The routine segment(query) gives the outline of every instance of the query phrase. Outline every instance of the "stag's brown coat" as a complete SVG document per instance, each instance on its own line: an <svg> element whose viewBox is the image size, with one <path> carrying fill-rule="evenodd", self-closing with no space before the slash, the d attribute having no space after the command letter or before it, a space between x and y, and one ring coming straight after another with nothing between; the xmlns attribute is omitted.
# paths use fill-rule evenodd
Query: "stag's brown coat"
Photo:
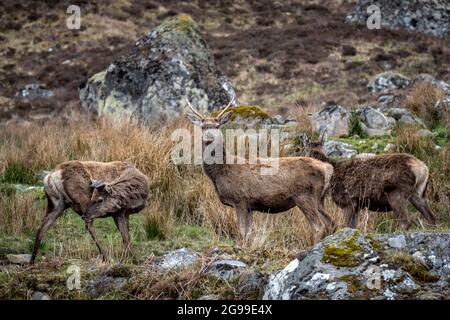
<svg viewBox="0 0 450 320"><path fill-rule="evenodd" d="M106 259L106 255L96 237L93 225L93 218L112 216L122 236L125 249L129 250L130 242L128 226L129 214L138 213L146 206L148 194L148 178L132 165L126 162L112 162L108 163L88 161L69 161L60 164L49 174L44 179L44 190L48 201L46 214L42 224L37 234L31 261L34 262L41 240L45 233L56 220L65 210L70 207L85 220L86 228L90 233L104 259Z"/></svg>
<svg viewBox="0 0 450 320"><path fill-rule="evenodd" d="M410 154L388 154L359 159L343 160L338 161L330 159L323 152L323 142L309 143L308 138L303 137L303 141L306 151L306 155L331 163L335 169L330 185L330 190L333 201L344 210L347 226L355 228L357 221L357 215L360 209L367 208L373 211L393 211L403 228L409 228L408 212L406 206L408 200L420 212L427 222L433 225L436 223L435 217L428 205L426 197L426 192L429 176L428 167L420 160Z"/></svg>
<svg viewBox="0 0 450 320"><path fill-rule="evenodd" d="M314 230L314 240L317 241L334 230L335 224L326 212L324 206L324 199L333 171L332 165L310 158L303 157L275 158L278 163L278 168L273 174L265 175L261 174L261 168L268 165L269 159L259 158L257 164L246 163L242 164L223 164L217 163L209 164L203 159L203 171L210 179L221 202L226 205L235 208L239 229L243 238L248 238L251 228L253 210L270 213L277 213L285 211L297 206L301 209ZM205 118L189 105L195 114L187 114L189 120L202 129L203 150L208 147L214 150L222 150L224 157L226 153L225 146L219 127L230 120L231 112L225 113L230 104L215 118Z"/></svg>

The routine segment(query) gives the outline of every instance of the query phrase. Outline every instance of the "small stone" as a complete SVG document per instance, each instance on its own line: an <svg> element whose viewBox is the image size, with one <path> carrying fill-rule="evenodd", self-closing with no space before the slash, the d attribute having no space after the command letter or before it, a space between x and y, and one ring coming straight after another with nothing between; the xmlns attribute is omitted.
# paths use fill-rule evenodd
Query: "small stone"
<svg viewBox="0 0 450 320"><path fill-rule="evenodd" d="M357 154L354 158L360 159L364 159L374 157L377 155L374 153L359 153L361 154Z"/></svg>
<svg viewBox="0 0 450 320"><path fill-rule="evenodd" d="M374 143L372 146L372 148L373 150L378 149L379 146L378 143Z"/></svg>
<svg viewBox="0 0 450 320"><path fill-rule="evenodd" d="M243 262L236 260L219 260L212 263L208 272L208 273L219 279L228 280L240 274L243 270L247 268L247 265Z"/></svg>
<svg viewBox="0 0 450 320"><path fill-rule="evenodd" d="M391 238L389 238L388 242L389 246L393 248L400 249L404 248L406 245L406 240L404 235L398 235L398 236Z"/></svg>
<svg viewBox="0 0 450 320"><path fill-rule="evenodd" d="M10 263L15 264L26 264L30 263L31 259L31 255L29 254L8 254L6 257Z"/></svg>
<svg viewBox="0 0 450 320"><path fill-rule="evenodd" d="M163 255L157 266L160 269L168 270L180 268L186 268L192 266L198 259L198 255L191 250L186 248L182 248L176 250L170 251Z"/></svg>
<svg viewBox="0 0 450 320"><path fill-rule="evenodd" d="M198 298L198 300L221 300L221 297L218 295L211 294L209 295L204 295Z"/></svg>
<svg viewBox="0 0 450 320"><path fill-rule="evenodd" d="M31 300L51 300L50 296L45 293L38 291L37 291L33 293L30 299Z"/></svg>

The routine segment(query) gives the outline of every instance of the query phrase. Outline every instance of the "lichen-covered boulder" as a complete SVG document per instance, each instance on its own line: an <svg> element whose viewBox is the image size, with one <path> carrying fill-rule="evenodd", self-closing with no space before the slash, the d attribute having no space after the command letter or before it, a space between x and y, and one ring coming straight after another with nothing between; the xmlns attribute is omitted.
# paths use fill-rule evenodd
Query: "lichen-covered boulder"
<svg viewBox="0 0 450 320"><path fill-rule="evenodd" d="M350 129L350 120L351 116L349 112L343 107L339 105L329 105L320 111L312 114L311 119L316 132L322 133L325 132L328 137L335 137L348 136Z"/></svg>
<svg viewBox="0 0 450 320"><path fill-rule="evenodd" d="M271 116L267 113L260 107L255 105L238 105L231 109L232 114L231 119L224 127L225 128L241 129L258 128L270 128L275 122L280 120L273 120Z"/></svg>
<svg viewBox="0 0 450 320"><path fill-rule="evenodd" d="M353 12L347 17L347 21L353 22L357 22L365 24L372 12L367 13L367 8L372 5L378 5L381 15L381 26L396 29L401 29L433 35L442 37L450 34L450 3L446 0L435 0L431 1L421 0L402 0L398 1L386 0L359 0Z"/></svg>
<svg viewBox="0 0 450 320"><path fill-rule="evenodd" d="M348 159L353 157L357 155L357 151L349 144L339 141L329 140L324 143L323 150L324 148L324 152L328 157L335 158L343 158Z"/></svg>
<svg viewBox="0 0 450 320"><path fill-rule="evenodd" d="M219 108L227 104L235 93L230 83L217 67L196 23L188 16L182 15L165 22L138 40L132 50L111 63L106 70L94 75L80 86L80 99L84 108L99 115L134 116L145 121L164 118L184 113L186 109L185 97L201 112L206 113Z"/></svg>
<svg viewBox="0 0 450 320"><path fill-rule="evenodd" d="M185 268L189 267L193 265L197 262L199 258L197 254L190 249L186 248L179 249L173 250L164 254L160 259L157 264L157 268L161 270L172 270Z"/></svg>
<svg viewBox="0 0 450 320"><path fill-rule="evenodd" d="M450 295L448 280L450 276L450 233L417 233L374 235L364 235L358 230L345 228L321 241L310 250L302 254L283 269L272 274L264 290L264 299L419 299L448 299Z"/></svg>
<svg viewBox="0 0 450 320"><path fill-rule="evenodd" d="M417 126L422 127L426 127L422 120L418 117L416 116L408 110L404 108L393 108L385 110L382 112L387 116L392 118L395 119L398 124L405 125Z"/></svg>
<svg viewBox="0 0 450 320"><path fill-rule="evenodd" d="M382 136L390 133L390 128L391 124L385 115L379 111L375 109L370 106L367 106L359 110L359 116L362 128L370 136Z"/></svg>
<svg viewBox="0 0 450 320"><path fill-rule="evenodd" d="M393 90L406 88L412 84L412 81L408 78L400 74L392 72L385 72L375 76L367 85L370 91L375 92L381 92L386 93Z"/></svg>

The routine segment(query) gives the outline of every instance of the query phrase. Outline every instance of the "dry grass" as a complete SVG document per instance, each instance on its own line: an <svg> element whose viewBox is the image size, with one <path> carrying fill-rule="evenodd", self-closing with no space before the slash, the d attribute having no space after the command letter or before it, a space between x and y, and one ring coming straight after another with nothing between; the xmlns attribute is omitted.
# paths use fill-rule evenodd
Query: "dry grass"
<svg viewBox="0 0 450 320"><path fill-rule="evenodd" d="M202 173L200 166L188 165L175 165L171 162L170 155L173 144L170 137L173 130L179 128L190 128L186 122L178 120L160 129L153 129L131 121L102 121L84 121L82 126L74 123L65 124L56 122L42 126L32 124L24 126L6 126L0 133L0 179L7 177L15 182L40 182L35 177L40 170L50 170L58 163L72 159L102 161L125 160L133 163L149 177L151 191L150 206L134 220L134 239L145 241L175 240L177 226L188 225L199 225L205 227L213 236L212 242L235 239L238 233L234 210L221 204L210 182ZM251 250L268 250L294 253L312 245L312 230L300 210L295 208L283 214L271 215L254 212L254 240L250 247ZM11 236L31 235L39 225L44 211L45 201L36 202L36 194L29 193L3 197L0 201L0 233ZM431 157L426 142L407 132L398 132L398 146L404 146L401 151L416 154L430 166L432 181L432 198L439 204L434 207L448 213L448 186L449 166L445 159L448 155L447 148ZM70 227L74 236L63 243L53 243L54 256L70 256L82 259L96 257L97 250L80 225L73 226L73 221L65 218L54 227L61 235ZM389 216L377 214L361 212L359 227L367 232L379 230L379 224L385 224ZM111 236L109 230L114 230L111 222L111 229L104 229L108 236L106 246L112 255L117 256L120 245L120 238L115 230ZM332 218L342 225L341 211L328 199L326 206ZM304 108L299 111L298 118L304 122L302 130L311 130L307 114L308 110ZM101 229L106 220L100 220L95 223Z"/></svg>
<svg viewBox="0 0 450 320"><path fill-rule="evenodd" d="M443 90L429 82L420 82L416 84L409 94L405 102L405 106L425 121L426 124L431 127L435 126L439 121L439 115L438 111L436 107L437 102L446 98L446 94Z"/></svg>

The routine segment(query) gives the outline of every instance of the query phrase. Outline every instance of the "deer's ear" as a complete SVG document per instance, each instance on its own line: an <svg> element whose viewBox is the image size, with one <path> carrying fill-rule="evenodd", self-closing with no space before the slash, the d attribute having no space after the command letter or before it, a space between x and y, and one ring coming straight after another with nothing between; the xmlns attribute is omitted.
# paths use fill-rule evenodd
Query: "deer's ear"
<svg viewBox="0 0 450 320"><path fill-rule="evenodd" d="M190 122L197 126L201 126L202 124L202 120L196 115L191 113L187 113L186 116Z"/></svg>
<svg viewBox="0 0 450 320"><path fill-rule="evenodd" d="M229 111L225 113L218 119L219 125L222 125L228 122L228 120L229 122L233 113L230 111Z"/></svg>

